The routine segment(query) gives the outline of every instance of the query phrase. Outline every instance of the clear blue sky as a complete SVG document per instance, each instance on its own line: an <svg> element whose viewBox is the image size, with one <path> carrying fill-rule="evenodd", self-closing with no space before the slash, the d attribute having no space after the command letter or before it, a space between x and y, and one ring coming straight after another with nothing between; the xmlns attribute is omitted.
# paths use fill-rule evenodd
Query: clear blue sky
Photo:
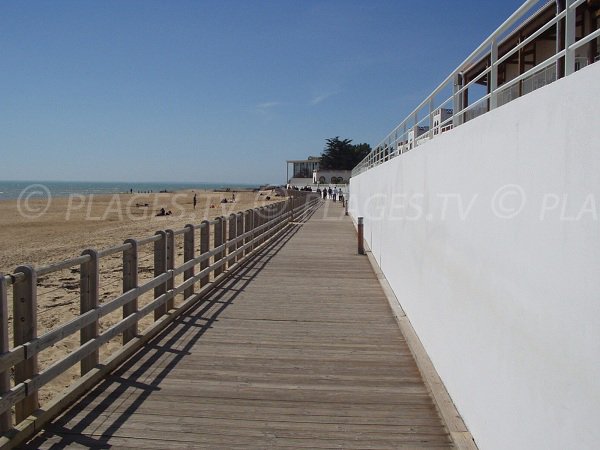
<svg viewBox="0 0 600 450"><path fill-rule="evenodd" d="M337 136L375 145L395 126L477 46L523 2L512 0L440 0L422 1L382 0L160 1L50 0L46 1L2 1L0 5L0 180L162 181L259 182L285 183L285 160L321 154L326 139Z"/></svg>

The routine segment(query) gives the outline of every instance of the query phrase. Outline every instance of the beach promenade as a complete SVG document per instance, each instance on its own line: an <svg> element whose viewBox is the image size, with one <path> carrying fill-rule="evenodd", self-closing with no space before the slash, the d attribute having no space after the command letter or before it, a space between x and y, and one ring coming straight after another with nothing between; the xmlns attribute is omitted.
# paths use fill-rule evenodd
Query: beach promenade
<svg viewBox="0 0 600 450"><path fill-rule="evenodd" d="M30 441L27 448L95 447L148 448L207 447L212 448L264 448L277 446L299 448L452 448L450 437L439 416L368 259L356 253L356 234L350 219L341 215L339 204L321 205L305 223L292 224L277 242L267 247L201 302L181 316L127 362Z"/></svg>

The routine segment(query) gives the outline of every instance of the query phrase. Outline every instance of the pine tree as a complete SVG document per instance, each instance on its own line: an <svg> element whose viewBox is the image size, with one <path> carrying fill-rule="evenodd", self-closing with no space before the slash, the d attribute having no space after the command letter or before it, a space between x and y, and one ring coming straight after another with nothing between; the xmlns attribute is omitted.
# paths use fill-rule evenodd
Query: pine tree
<svg viewBox="0 0 600 450"><path fill-rule="evenodd" d="M351 139L340 140L338 135L334 138L326 139L326 146L321 156L321 160L320 165L321 169L330 170L351 170L370 152L371 148L368 144L363 143L354 146Z"/></svg>

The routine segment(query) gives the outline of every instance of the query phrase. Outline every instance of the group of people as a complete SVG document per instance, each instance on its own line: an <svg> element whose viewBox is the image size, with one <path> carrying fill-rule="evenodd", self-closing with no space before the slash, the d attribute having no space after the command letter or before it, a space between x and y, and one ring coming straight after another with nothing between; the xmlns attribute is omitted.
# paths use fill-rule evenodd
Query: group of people
<svg viewBox="0 0 600 450"><path fill-rule="evenodd" d="M336 202L337 200L342 201L344 200L343 192L341 188L335 187L333 188L329 187L322 190L318 187L316 192L324 199L328 198Z"/></svg>
<svg viewBox="0 0 600 450"><path fill-rule="evenodd" d="M155 215L158 216L167 216L172 214L172 211L170 210L166 211L164 207L159 210L159 212Z"/></svg>

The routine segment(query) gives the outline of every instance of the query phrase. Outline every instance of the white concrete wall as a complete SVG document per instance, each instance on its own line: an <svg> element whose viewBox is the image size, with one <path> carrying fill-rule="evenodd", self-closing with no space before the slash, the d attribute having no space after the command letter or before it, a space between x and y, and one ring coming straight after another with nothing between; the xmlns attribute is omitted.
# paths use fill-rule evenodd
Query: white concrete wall
<svg viewBox="0 0 600 450"><path fill-rule="evenodd" d="M354 178L350 182L350 211L353 217L365 216L365 237L463 417L481 449L600 449L600 64L596 64L508 104Z"/></svg>

